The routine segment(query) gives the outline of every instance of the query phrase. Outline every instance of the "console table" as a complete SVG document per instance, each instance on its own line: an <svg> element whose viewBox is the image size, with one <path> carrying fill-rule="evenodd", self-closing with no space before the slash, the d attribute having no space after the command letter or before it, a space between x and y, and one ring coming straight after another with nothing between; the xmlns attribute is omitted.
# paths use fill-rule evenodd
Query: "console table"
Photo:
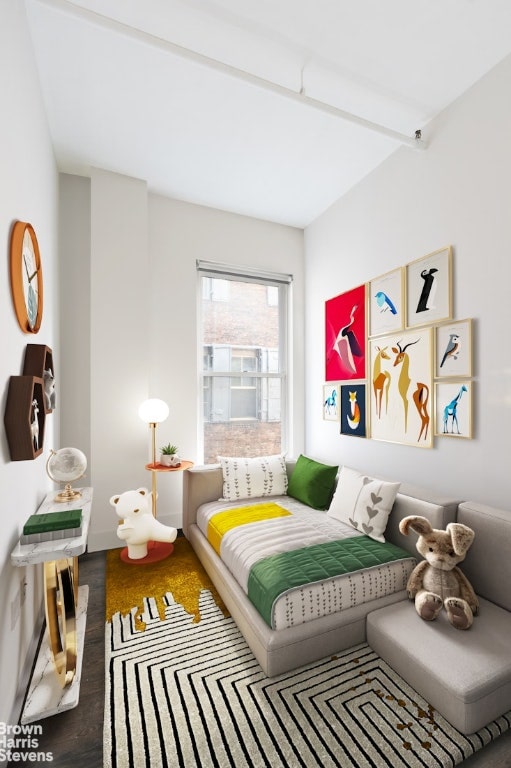
<svg viewBox="0 0 511 768"><path fill-rule="evenodd" d="M55 501L56 491L49 492L35 514L37 514L81 508L82 512L82 533L78 537L26 544L18 543L10 555L12 564L21 568L43 563L46 628L32 676L21 719L22 725L75 707L78 703L88 598L88 586L78 586L78 556L86 550L91 511L93 488L80 488L81 497L65 503Z"/></svg>

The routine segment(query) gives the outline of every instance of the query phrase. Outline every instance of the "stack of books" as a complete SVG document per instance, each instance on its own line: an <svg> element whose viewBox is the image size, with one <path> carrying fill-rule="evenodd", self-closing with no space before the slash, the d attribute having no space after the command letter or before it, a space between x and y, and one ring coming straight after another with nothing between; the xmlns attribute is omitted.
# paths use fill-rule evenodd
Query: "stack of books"
<svg viewBox="0 0 511 768"><path fill-rule="evenodd" d="M23 532L20 538L20 544L31 544L77 537L82 535L82 509L70 510L56 511L31 515L23 527Z"/></svg>

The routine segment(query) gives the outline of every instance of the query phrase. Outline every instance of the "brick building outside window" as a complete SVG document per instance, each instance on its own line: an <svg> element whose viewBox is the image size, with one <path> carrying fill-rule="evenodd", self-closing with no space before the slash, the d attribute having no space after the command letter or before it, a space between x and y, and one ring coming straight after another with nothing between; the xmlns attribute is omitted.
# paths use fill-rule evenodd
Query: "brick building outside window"
<svg viewBox="0 0 511 768"><path fill-rule="evenodd" d="M200 342L202 357L202 410L204 463L215 463L218 456L251 456L276 454L282 452L285 436L285 352L288 281L275 282L270 279L235 275L217 276L218 272L211 274L199 267L201 286L201 319Z"/></svg>

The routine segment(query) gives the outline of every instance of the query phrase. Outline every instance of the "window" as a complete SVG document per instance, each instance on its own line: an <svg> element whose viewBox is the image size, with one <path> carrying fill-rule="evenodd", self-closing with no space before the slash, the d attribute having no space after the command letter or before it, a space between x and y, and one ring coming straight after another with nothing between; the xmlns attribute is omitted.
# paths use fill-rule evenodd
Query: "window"
<svg viewBox="0 0 511 768"><path fill-rule="evenodd" d="M257 419L258 411L258 406L257 377L246 375L241 375L238 377L231 377L231 391L230 395L231 401L231 420ZM234 349L231 350L231 362L232 370L241 373L249 374L258 370L258 350L254 349Z"/></svg>
<svg viewBox="0 0 511 768"><path fill-rule="evenodd" d="M220 301L228 301L229 295L229 284L227 280L208 277L204 277L202 284L202 296L203 300Z"/></svg>
<svg viewBox="0 0 511 768"><path fill-rule="evenodd" d="M202 262L198 263L200 307L199 355L201 362L202 422L201 426L204 463L215 463L218 455L240 455L249 456L280 453L286 444L287 332L287 313L290 276L255 272Z"/></svg>

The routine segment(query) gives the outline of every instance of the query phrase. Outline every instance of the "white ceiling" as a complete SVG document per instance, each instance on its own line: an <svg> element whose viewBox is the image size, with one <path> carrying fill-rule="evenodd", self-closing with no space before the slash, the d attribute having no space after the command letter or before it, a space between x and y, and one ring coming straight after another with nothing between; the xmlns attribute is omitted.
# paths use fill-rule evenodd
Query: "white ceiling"
<svg viewBox="0 0 511 768"><path fill-rule="evenodd" d="M308 224L400 146L414 145L415 129L422 129L426 147L428 122L511 52L511 2L507 0L429 0L420 4L405 0L25 0L49 125L60 171L88 175L94 166L146 180L150 190L171 197L300 227ZM369 127L346 120L341 113L348 112L370 122ZM323 104L337 108L330 113L319 107Z"/></svg>

